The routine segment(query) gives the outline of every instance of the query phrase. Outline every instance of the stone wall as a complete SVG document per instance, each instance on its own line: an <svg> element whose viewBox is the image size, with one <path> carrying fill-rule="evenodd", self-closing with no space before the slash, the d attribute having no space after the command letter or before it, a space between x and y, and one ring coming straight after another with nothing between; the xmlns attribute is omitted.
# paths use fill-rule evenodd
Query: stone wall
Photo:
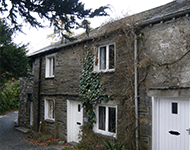
<svg viewBox="0 0 190 150"><path fill-rule="evenodd" d="M23 78L25 77L21 78L20 77L20 82L19 87L20 91L19 96L19 108L18 121L18 125L21 126L32 128L32 126L30 126L30 109L29 105L30 101L33 101L33 77L27 78Z"/></svg>
<svg viewBox="0 0 190 150"><path fill-rule="evenodd" d="M144 31L145 35L146 36L148 40L146 45L147 49L145 53L150 59L152 62L146 82L146 86L149 87L189 87L190 85L190 68L189 66L190 62L190 58L188 54L185 54L190 50L187 48L189 44L189 38L188 38L190 31L190 26L188 17L182 17L175 20L171 20L163 23L164 24L157 24L151 27L147 27Z"/></svg>
<svg viewBox="0 0 190 150"><path fill-rule="evenodd" d="M40 96L40 110L39 119L41 123L39 126L40 127L42 132L51 134L56 137L62 138L66 140L67 138L67 100L79 100L78 95L79 81L79 77L81 73L82 69L81 61L82 57L83 54L81 50L82 50L84 45L82 44L77 46L64 48L56 51L54 52L56 61L55 68L55 76L52 78L45 78L45 64L46 60L45 57L50 54L49 53L41 55L41 65ZM49 120L44 120L44 100L46 99L51 99L55 100L55 122L47 121ZM38 56L35 60L34 67L34 97L38 102L39 96L38 94L39 90L39 73L40 59ZM36 123L37 121L37 117L35 117L36 119Z"/></svg>
<svg viewBox="0 0 190 150"><path fill-rule="evenodd" d="M29 73L30 74L29 77L25 78L20 78L20 83L19 87L20 91L19 96L19 109L18 122L19 126L23 126L28 128L32 128L34 131L38 131L38 99L39 87L38 89L39 81L39 70L40 62L39 58L35 58L33 62L32 62L33 64L31 69ZM31 100L33 103L33 118L32 127L30 124L30 104Z"/></svg>

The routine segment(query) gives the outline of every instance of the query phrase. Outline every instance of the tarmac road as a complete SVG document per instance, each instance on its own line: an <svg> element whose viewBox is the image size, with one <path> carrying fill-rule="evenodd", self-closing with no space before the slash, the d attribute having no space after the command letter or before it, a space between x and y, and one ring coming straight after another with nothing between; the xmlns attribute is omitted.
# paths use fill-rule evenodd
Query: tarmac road
<svg viewBox="0 0 190 150"><path fill-rule="evenodd" d="M0 150L57 150L54 148L49 146L45 146L35 145L34 143L30 142L26 142L24 138L27 135L25 134L20 132L14 129L14 122L17 121L18 115L18 111L14 111L16 112L11 112L5 115L0 116Z"/></svg>

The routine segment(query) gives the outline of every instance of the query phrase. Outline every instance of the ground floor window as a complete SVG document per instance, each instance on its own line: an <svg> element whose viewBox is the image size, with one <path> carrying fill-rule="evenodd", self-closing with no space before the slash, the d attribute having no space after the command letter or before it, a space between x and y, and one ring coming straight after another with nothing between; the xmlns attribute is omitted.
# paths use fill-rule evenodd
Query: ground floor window
<svg viewBox="0 0 190 150"><path fill-rule="evenodd" d="M101 104L97 106L96 111L97 120L95 125L94 130L95 132L110 136L116 136L117 122L117 106L105 105L101 105Z"/></svg>
<svg viewBox="0 0 190 150"><path fill-rule="evenodd" d="M45 108L44 112L44 116L45 120L53 120L54 122L55 118L55 101L52 99L45 99L44 104L44 110Z"/></svg>

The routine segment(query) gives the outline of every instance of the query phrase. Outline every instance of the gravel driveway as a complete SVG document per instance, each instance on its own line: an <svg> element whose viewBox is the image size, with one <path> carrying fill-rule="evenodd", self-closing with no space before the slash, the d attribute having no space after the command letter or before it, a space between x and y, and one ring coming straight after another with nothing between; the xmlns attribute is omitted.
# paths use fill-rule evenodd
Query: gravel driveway
<svg viewBox="0 0 190 150"><path fill-rule="evenodd" d="M45 146L35 145L35 144L30 142L26 142L24 138L26 136L25 134L15 130L14 127L14 123L17 119L18 117L18 113L16 110L15 112L11 112L5 115L0 116L0 150L57 150L57 148L54 148L49 146Z"/></svg>

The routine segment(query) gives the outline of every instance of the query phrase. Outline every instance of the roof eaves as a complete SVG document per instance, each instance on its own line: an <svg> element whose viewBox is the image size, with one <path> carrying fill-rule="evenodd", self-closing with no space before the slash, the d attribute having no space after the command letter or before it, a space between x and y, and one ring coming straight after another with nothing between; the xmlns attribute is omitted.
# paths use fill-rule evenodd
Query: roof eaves
<svg viewBox="0 0 190 150"><path fill-rule="evenodd" d="M190 7L188 8L183 8L173 12L166 13L161 15L156 15L158 16L153 17L150 19L143 20L140 24L143 26L144 25L146 25L154 23L160 21L166 20L171 18L175 18L175 17L190 13Z"/></svg>
<svg viewBox="0 0 190 150"><path fill-rule="evenodd" d="M70 46L74 44L76 44L87 41L91 40L95 37L87 37L89 38L80 39L73 42L71 42L67 44L57 44L48 46L39 50L29 54L27 54L27 57L32 57L48 51L55 49L59 49L65 47Z"/></svg>

